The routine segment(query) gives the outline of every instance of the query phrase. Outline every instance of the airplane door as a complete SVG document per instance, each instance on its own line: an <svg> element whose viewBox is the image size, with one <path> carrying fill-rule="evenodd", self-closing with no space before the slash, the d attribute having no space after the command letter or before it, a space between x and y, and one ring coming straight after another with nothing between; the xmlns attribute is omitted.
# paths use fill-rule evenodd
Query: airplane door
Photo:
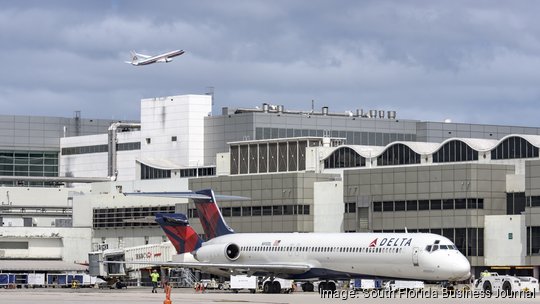
<svg viewBox="0 0 540 304"><path fill-rule="evenodd" d="M413 250L412 258L413 266L419 266L418 259L419 249L418 247L414 247Z"/></svg>

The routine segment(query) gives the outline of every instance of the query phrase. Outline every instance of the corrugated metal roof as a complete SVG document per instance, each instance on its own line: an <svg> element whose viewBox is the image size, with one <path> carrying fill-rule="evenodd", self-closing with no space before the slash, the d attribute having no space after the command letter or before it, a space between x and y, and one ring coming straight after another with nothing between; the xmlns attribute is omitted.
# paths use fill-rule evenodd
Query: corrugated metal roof
<svg viewBox="0 0 540 304"><path fill-rule="evenodd" d="M50 260L0 260L0 269L2 272L13 271L85 271L89 267L81 265L64 261Z"/></svg>

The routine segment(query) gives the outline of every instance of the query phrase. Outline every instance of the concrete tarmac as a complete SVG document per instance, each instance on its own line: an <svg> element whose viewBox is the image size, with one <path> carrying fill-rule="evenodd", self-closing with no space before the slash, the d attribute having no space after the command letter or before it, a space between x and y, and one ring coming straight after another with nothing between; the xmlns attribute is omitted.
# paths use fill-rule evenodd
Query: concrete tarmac
<svg viewBox="0 0 540 304"><path fill-rule="evenodd" d="M446 298L440 293L410 294L393 295L389 294L384 295L366 294L356 294L353 299L348 292L340 297L332 299L322 298L320 294L313 292L309 293L297 292L290 294L260 294L240 293L236 294L228 292L208 291L204 293L195 293L193 289L183 288L173 289L171 297L172 303L182 304L191 303L214 304L218 303L261 304L278 304L291 303L300 304L337 303L408 303L412 304L429 303L540 303L540 294L536 294L534 298L507 298L494 296L490 298ZM79 304L99 303L144 304L163 303L165 296L162 289L158 294L152 294L150 288L130 288L126 290L73 289L58 289L45 288L41 289L0 289L0 303L7 304L48 303L52 304L61 303Z"/></svg>

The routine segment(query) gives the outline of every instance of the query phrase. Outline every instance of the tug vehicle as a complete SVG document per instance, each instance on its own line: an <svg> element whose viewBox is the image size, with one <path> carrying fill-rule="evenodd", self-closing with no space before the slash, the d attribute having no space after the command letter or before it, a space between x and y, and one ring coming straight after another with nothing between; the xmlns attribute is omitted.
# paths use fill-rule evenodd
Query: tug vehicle
<svg viewBox="0 0 540 304"><path fill-rule="evenodd" d="M533 277L521 277L506 275L500 275L495 272L481 272L481 278L474 281L474 290L481 290L487 293L493 293L499 290L501 290L507 293L523 291L529 291L534 292L539 291L539 287L538 280Z"/></svg>

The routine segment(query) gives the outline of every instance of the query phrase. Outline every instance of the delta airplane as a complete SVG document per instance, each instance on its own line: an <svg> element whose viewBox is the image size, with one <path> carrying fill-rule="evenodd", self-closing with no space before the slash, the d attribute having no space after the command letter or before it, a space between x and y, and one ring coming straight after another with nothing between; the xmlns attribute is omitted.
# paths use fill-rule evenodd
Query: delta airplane
<svg viewBox="0 0 540 304"><path fill-rule="evenodd" d="M173 57L180 56L186 52L182 50L176 50L154 56L140 54L134 51L131 51L132 61L124 61L135 66L139 66L152 64L158 62L171 62Z"/></svg>
<svg viewBox="0 0 540 304"><path fill-rule="evenodd" d="M235 233L225 222L216 202L216 197L213 191L209 189L195 192L132 193L126 195L134 195L190 198L194 201L200 221L208 240L204 242L189 224L186 215L177 213L173 214L158 213L155 218L171 241L179 254L190 252L197 261L191 262L172 262L158 263L162 266L175 266L195 268L221 275L242 274L264 276L272 279L263 286L263 291L269 293L280 292L279 281L274 281L274 277L308 281L303 285L303 290L313 290L313 285L310 280L327 280L319 285L320 289L335 290L336 286L330 279L370 278L423 280L428 281L461 281L470 278L470 263L450 240L440 235L421 233Z"/></svg>

